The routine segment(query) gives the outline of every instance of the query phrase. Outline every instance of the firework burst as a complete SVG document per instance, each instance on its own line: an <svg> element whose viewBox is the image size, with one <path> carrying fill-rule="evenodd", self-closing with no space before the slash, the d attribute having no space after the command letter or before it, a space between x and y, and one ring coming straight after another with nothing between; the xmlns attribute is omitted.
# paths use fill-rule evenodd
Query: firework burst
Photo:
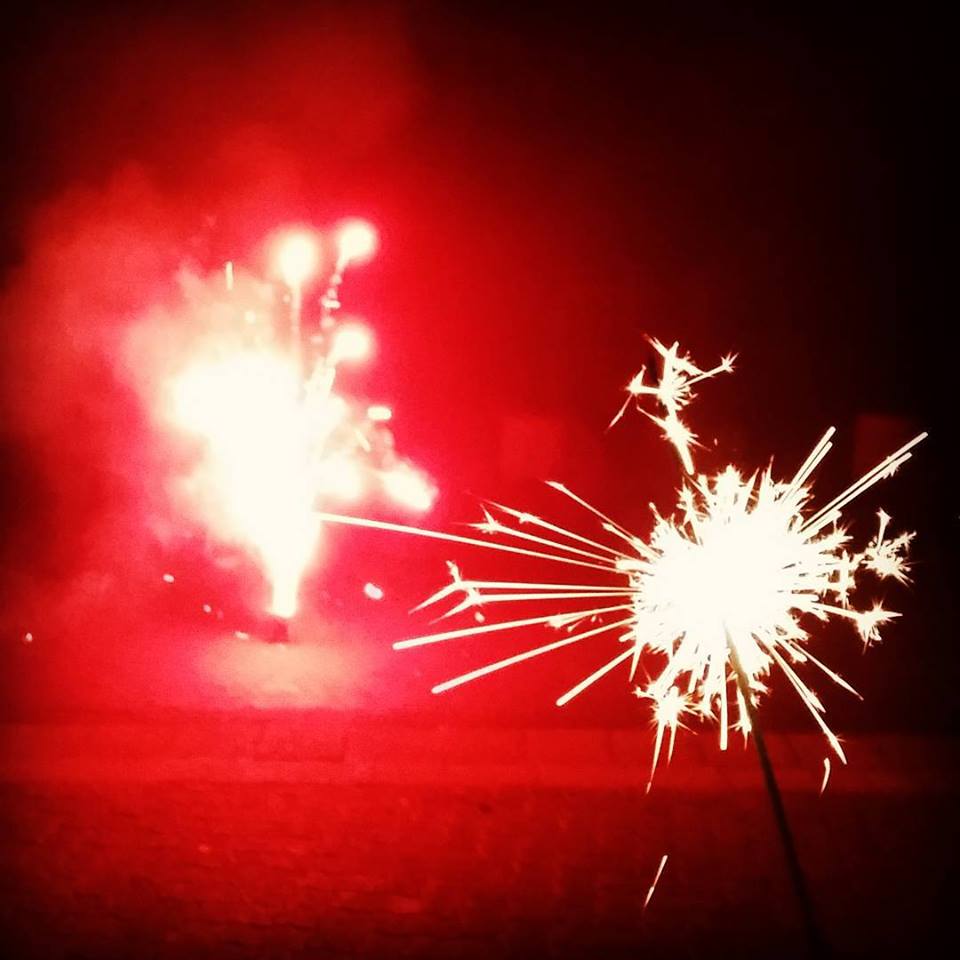
<svg viewBox="0 0 960 960"><path fill-rule="evenodd" d="M357 501L377 491L414 514L428 509L436 491L422 472L397 456L388 424L393 414L387 405L362 405L337 390L340 368L366 360L372 345L372 334L361 322L339 319L340 291L346 268L373 255L377 236L369 225L352 220L335 234L336 256L317 306L305 295L322 268L321 246L315 233L306 230L282 231L273 243L273 270L281 284L270 284L235 270L229 262L217 283L188 282L189 318L215 328L205 342L192 343L186 359L165 381L164 419L178 430L202 440L202 453L181 488L189 504L221 538L246 546L257 559L271 587L270 613L287 620L296 612L301 579L317 548L320 531L316 505Z"/></svg>
<svg viewBox="0 0 960 960"><path fill-rule="evenodd" d="M878 534L860 551L852 550L841 514L851 502L907 461L923 434L901 447L821 508L812 505L810 479L832 446L833 428L827 431L789 482L775 479L770 469L745 475L730 465L712 477L695 473L691 451L697 439L680 417L696 383L732 369L733 356L704 371L677 348L652 341L661 359L660 380L647 384L643 370L628 386L628 399L613 421L618 421L630 404L652 398L660 409L646 412L676 449L686 473L674 514L665 518L654 509L654 527L648 539L638 537L557 482L549 485L588 514L600 530L590 537L505 505L488 504L475 530L487 538L467 537L342 517L330 518L513 553L590 572L572 582L472 580L452 566L453 580L422 603L417 610L450 604L440 618L526 605L550 612L479 623L403 640L393 646L401 649L500 632L549 627L558 637L434 686L436 694L585 640L611 644L614 655L555 701L562 707L613 670L623 667L638 698L650 701L656 733L651 778L667 739L669 755L685 718L696 716L717 721L721 748L726 748L731 729L749 735L751 714L775 672L783 676L798 695L842 761L842 744L824 720L825 707L811 684L817 674L856 694L846 681L808 649L811 625L836 617L850 622L865 644L877 643L881 626L898 615L878 605L857 607L852 600L862 573L907 582L906 551L913 534L888 537L889 516L880 510Z"/></svg>

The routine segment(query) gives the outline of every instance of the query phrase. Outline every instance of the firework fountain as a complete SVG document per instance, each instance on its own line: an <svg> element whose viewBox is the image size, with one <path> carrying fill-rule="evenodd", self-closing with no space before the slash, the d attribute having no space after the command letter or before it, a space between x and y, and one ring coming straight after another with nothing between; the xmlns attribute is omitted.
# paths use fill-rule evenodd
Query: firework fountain
<svg viewBox="0 0 960 960"><path fill-rule="evenodd" d="M828 429L789 481L775 479L771 468L747 474L730 465L712 476L696 473L693 456L698 440L682 417L698 383L734 369L732 355L703 370L678 348L652 341L660 360L659 380L650 381L644 369L629 383L627 399L612 422L616 423L634 405L655 422L676 451L686 474L674 515L664 517L654 508L653 532L644 540L556 482L549 486L573 502L599 526L600 533L587 536L521 510L489 502L475 530L484 536L463 536L350 517L323 515L326 520L393 530L518 555L579 571L577 578L532 581L476 580L463 577L458 566L450 563L453 580L422 603L418 610L448 604L441 619L484 610L483 621L396 642L396 650L508 631L548 628L559 636L434 686L437 694L551 652L589 640L607 649L601 666L556 699L562 707L618 667L625 670L634 695L651 704L655 735L650 777L654 776L666 738L668 759L672 754L678 728L693 716L718 722L720 749L726 749L731 729L754 738L796 891L815 951L821 942L755 709L776 672L794 689L840 761L847 762L840 741L824 719L825 708L810 679L810 671L859 696L850 684L808 648L811 625L836 617L852 624L865 647L880 641L880 627L899 615L877 604L856 605L853 598L863 573L906 583L909 573L906 552L913 534L888 535L890 517L880 510L877 534L858 551L843 524L843 511L867 490L903 465L926 434L913 438L824 505L813 507L809 481L833 445L834 428ZM538 606L546 612L490 621L490 612L503 606ZM636 682L642 656L647 680Z"/></svg>
<svg viewBox="0 0 960 960"><path fill-rule="evenodd" d="M410 513L428 510L436 492L424 474L397 456L388 424L393 414L386 404L364 405L350 400L336 389L339 369L365 360L372 350L372 335L364 323L340 318L340 291L346 269L373 256L378 238L370 225L354 220L342 225L333 237L335 257L320 298L312 302L308 292L322 275L322 241L314 232L303 229L281 231L271 245L273 268L280 286L248 276L227 263L212 292L209 282L188 288L194 314L216 315L213 332L165 382L165 419L177 430L201 441L202 451L179 490L218 538L240 544L257 560L270 586L269 612L275 619L274 639L285 639L288 623L297 611L301 581L317 550L321 524L317 508L335 503L354 503L380 493Z"/></svg>

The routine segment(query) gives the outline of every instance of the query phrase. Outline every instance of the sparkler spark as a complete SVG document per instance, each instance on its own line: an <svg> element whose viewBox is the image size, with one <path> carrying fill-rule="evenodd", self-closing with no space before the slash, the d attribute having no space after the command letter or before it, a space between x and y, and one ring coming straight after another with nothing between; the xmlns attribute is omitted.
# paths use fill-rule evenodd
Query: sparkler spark
<svg viewBox="0 0 960 960"><path fill-rule="evenodd" d="M377 237L371 226L353 220L336 235L337 259L317 316L311 318L304 291L320 270L320 240L305 229L280 235L274 244L275 270L288 290L285 300L271 296L271 288L242 275L231 261L224 273L227 296L195 306L227 318L205 349L196 352L169 378L166 417L178 429L203 440L202 456L185 487L192 504L219 534L252 550L271 586L270 612L284 619L296 613L301 578L316 551L321 525L316 508L332 501L353 502L378 490L407 511L418 513L430 508L436 492L425 475L396 455L388 426L390 407L353 403L335 389L340 365L365 360L372 350L372 334L359 322L337 323L340 287L346 267L373 255ZM208 286L202 286L201 294L210 299Z"/></svg>
<svg viewBox="0 0 960 960"><path fill-rule="evenodd" d="M377 585L371 582L367 582L364 586L363 591L367 598L375 601L379 601L383 599L385 595L383 589Z"/></svg>
<svg viewBox="0 0 960 960"><path fill-rule="evenodd" d="M642 908L641 913L645 912L653 896L668 859L669 855L663 854L656 873L646 895Z"/></svg>
<svg viewBox="0 0 960 960"><path fill-rule="evenodd" d="M859 697L853 687L808 649L810 625L835 617L849 621L866 644L879 641L879 629L898 614L877 605L860 610L850 601L862 572L906 583L909 569L905 557L912 533L887 539L889 516L881 511L878 533L861 552L854 552L841 521L843 508L908 460L925 433L913 438L820 509L812 508L809 480L832 446L833 427L826 432L789 482L775 479L771 469L746 475L730 465L712 477L694 472L691 450L697 440L678 415L692 399L692 385L733 368L732 355L706 371L678 349L652 341L663 362L659 382L646 384L643 370L630 385L628 401L613 420L619 420L631 402L652 397L659 404L661 417L644 410L676 448L686 473L675 513L667 518L654 511L654 527L648 540L637 536L559 484L550 485L591 515L602 531L591 538L512 507L489 503L476 530L491 539L461 536L349 517L324 515L329 520L404 532L523 556L590 572L581 582L472 580L451 563L452 582L425 600L418 610L453 601L443 618L482 609L488 613L502 604L528 606L533 614L425 634L393 644L396 650L507 631L547 627L561 636L436 685L432 692L438 693L587 639L610 645L615 655L555 701L562 707L613 670L624 666L638 698L651 700L656 731L650 779L658 766L666 732L670 756L682 717L717 720L721 750L727 747L730 729L750 734L750 711L766 692L774 670L788 681L822 731L836 755L846 762L840 741L824 720L825 707L800 668L812 670ZM660 666L643 685L635 682L642 655ZM736 669L743 669L746 694L737 687Z"/></svg>
<svg viewBox="0 0 960 960"><path fill-rule="evenodd" d="M720 373L732 371L736 356L732 354L723 357L715 367L705 371L696 366L688 355L680 353L679 344L675 341L669 348L653 337L650 342L661 358L661 375L657 384L647 384L644 379L647 371L642 367L627 387L628 397L609 425L614 426L623 416L632 402L660 428L664 436L676 449L687 474L693 474L694 469L690 446L699 446L696 437L679 417L680 412L694 399L693 386ZM663 417L658 417L643 409L640 402L642 397L654 397L663 409Z"/></svg>
<svg viewBox="0 0 960 960"><path fill-rule="evenodd" d="M829 757L824 757L823 763L824 771L819 793L822 795L826 788L830 777L831 769L831 762Z"/></svg>

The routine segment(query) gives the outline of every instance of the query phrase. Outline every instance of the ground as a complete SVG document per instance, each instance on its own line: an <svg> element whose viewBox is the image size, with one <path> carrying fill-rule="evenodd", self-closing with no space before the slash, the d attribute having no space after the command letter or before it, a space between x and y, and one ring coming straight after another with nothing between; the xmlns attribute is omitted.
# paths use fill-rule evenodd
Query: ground
<svg viewBox="0 0 960 960"><path fill-rule="evenodd" d="M684 737L672 764L645 795L649 731L440 728L328 713L166 713L4 724L0 778L5 823L0 844L3 931L9 956L54 958L441 957L804 957L798 914L752 749L720 753L710 735ZM956 851L957 748L951 741L877 736L848 742L849 767L836 765L821 797L823 744L814 736L771 737L771 747L822 930L838 956L910 956L943 925ZM642 905L663 853L670 856L647 911Z"/></svg>

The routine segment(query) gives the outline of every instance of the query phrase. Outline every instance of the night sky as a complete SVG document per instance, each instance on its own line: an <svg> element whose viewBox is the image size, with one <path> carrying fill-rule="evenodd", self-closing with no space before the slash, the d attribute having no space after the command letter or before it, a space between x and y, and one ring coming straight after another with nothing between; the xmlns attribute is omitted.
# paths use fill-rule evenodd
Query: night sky
<svg viewBox="0 0 960 960"><path fill-rule="evenodd" d="M852 514L865 537L879 502L917 536L915 585L895 597L904 618L866 658L846 635L834 659L868 699L839 711L848 726L954 729L958 718L952 686L958 665L953 593L959 515L947 468L955 435L948 304L939 293L945 258L942 171L945 58L921 6L897 17L808 5L783 15L682 6L673 12L516 12L511 5L301 4L173 5L157 15L104 6L85 12L34 4L4 29L2 74L8 146L0 157L2 292L0 471L4 645L45 616L62 632L73 585L92 572L130 576L110 612L148 646L154 607L138 600L139 584L163 559L142 530L143 476L151 462L149 426L109 357L116 333L158 298L177 265L188 259L209 269L251 254L266 231L291 220L325 225L347 215L367 216L381 231L382 253L348 289L351 303L378 330L378 358L361 387L393 401L399 445L436 478L444 494L434 522L474 519L470 493L542 506L541 479L559 478L642 530L650 500L668 504L680 474L650 425L637 416L604 433L630 376L652 357L645 336L679 340L704 365L730 350L740 354L737 373L705 386L692 418L699 433L738 463L764 466L772 455L788 474L829 424L838 426L841 441L819 480L829 492L920 428L933 434L905 471ZM435 550L398 588L412 604L444 574ZM504 682L550 709L553 686L529 673ZM370 560L377 540L344 546L334 572ZM99 612L80 646L95 658L106 614ZM384 631L408 629L400 615Z"/></svg>

